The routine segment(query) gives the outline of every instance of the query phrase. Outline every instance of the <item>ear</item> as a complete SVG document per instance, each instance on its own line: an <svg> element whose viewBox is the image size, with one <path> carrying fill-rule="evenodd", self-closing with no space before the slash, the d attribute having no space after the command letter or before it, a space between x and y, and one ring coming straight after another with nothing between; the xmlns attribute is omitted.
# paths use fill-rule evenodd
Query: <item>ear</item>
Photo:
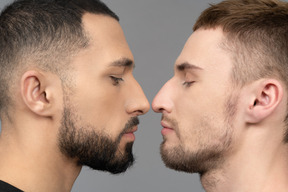
<svg viewBox="0 0 288 192"><path fill-rule="evenodd" d="M52 92L51 88L51 84L49 81L49 74L48 76L43 72L35 70L33 70L25 72L21 79L21 95L24 102L29 109L36 114L42 116L50 117L53 115L52 108L52 99L53 97L51 93Z"/></svg>
<svg viewBox="0 0 288 192"><path fill-rule="evenodd" d="M283 97L283 87L279 81L274 79L262 79L260 80L255 82L250 86L252 86L249 104L246 115L246 122L249 123L253 124L258 123L262 121L274 112L277 107L281 101Z"/></svg>

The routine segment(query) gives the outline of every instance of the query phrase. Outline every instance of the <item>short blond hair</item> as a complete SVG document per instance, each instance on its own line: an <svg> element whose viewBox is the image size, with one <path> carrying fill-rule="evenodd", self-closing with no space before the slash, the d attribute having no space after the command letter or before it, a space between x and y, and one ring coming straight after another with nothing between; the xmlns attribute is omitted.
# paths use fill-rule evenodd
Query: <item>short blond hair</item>
<svg viewBox="0 0 288 192"><path fill-rule="evenodd" d="M233 68L231 76L232 81L235 85L242 86L250 82L261 78L272 77L281 80L288 88L288 7L288 3L277 0L226 0L218 4L212 5L204 11L202 13L196 22L193 28L195 31L201 28L202 29L222 28L224 33L223 48L229 52L233 61ZM288 131L285 137L285 142L288 142ZM285 120L288 123L288 114Z"/></svg>

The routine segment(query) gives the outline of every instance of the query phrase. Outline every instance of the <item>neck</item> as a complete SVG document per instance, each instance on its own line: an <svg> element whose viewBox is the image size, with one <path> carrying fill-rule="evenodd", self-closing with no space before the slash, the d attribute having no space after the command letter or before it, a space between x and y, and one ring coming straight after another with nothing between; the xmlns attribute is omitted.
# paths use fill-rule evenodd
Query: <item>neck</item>
<svg viewBox="0 0 288 192"><path fill-rule="evenodd" d="M225 161L220 168L213 170L207 172L201 176L201 181L203 186L207 192L241 192L245 191L262 192L270 192L272 191L283 192L287 191L288 185L287 183L288 179L288 147L283 143L281 138L272 134L264 133L260 133L254 134L253 131L245 134L245 138L238 148L225 159Z"/></svg>
<svg viewBox="0 0 288 192"><path fill-rule="evenodd" d="M47 192L45 191L66 192L71 191L73 184L75 181L81 170L81 166L77 166L76 162L75 162L61 154L60 150L58 149L57 140L53 137L51 133L39 133L46 129L42 127L41 128L37 127L41 131L37 131L37 129L31 128L29 134L24 134L17 128L6 128L2 126L2 132L0 136L0 156L4 158L0 158L0 180L7 182L24 191L36 192L38 191ZM26 128L22 130L26 131L30 129ZM50 128L50 132L52 132L52 128Z"/></svg>

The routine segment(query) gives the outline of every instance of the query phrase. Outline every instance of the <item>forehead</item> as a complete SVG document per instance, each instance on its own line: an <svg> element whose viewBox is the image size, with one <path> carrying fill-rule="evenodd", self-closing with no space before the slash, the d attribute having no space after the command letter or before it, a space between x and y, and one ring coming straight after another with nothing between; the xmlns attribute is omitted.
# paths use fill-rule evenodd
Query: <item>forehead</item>
<svg viewBox="0 0 288 192"><path fill-rule="evenodd" d="M224 69L231 68L231 61L229 53L223 49L224 36L221 27L216 29L199 29L192 34L187 41L182 51L175 64L177 66L184 63L189 63L196 66L201 68L207 71L214 70L218 68Z"/></svg>
<svg viewBox="0 0 288 192"><path fill-rule="evenodd" d="M113 18L109 16L98 14L93 14L87 13L83 15L82 21L84 29L89 39L89 44L88 48L86 52L93 54L93 58L97 58L101 59L102 63L108 63L123 58L127 58L133 61L133 56L128 45L126 40L122 29L118 21Z"/></svg>

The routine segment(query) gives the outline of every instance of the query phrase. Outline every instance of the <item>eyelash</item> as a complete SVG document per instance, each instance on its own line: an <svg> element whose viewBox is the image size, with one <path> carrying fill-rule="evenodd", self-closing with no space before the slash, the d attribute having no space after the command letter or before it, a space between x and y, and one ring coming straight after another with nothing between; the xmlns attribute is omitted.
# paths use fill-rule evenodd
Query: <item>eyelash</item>
<svg viewBox="0 0 288 192"><path fill-rule="evenodd" d="M123 78L119 78L112 76L109 77L112 79L114 87L115 86L116 86L120 84L120 81L124 81Z"/></svg>
<svg viewBox="0 0 288 192"><path fill-rule="evenodd" d="M185 82L187 81L183 82L183 86L188 87L190 87L194 82L195 84L195 81Z"/></svg>

